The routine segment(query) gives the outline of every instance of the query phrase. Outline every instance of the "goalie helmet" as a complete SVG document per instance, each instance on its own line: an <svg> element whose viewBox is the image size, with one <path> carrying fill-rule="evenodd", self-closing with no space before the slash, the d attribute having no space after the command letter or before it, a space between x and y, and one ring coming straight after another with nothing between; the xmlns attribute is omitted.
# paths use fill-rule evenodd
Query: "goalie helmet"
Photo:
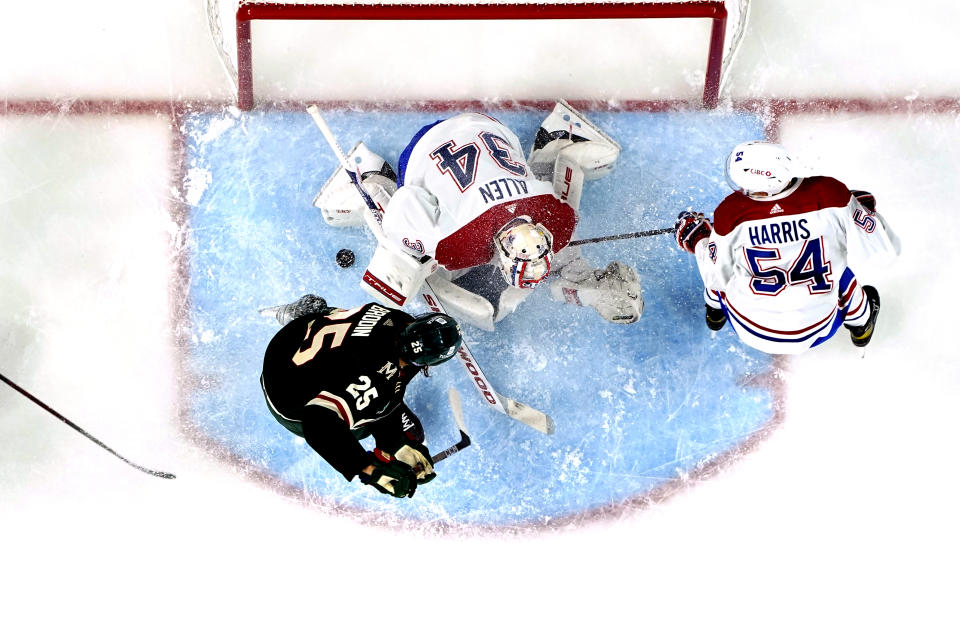
<svg viewBox="0 0 960 640"><path fill-rule="evenodd" d="M758 199L771 198L780 194L790 186L796 178L792 160L787 150L781 145L763 141L752 141L737 145L726 159L725 173L728 184L736 191L751 198Z"/></svg>
<svg viewBox="0 0 960 640"><path fill-rule="evenodd" d="M401 358L405 361L421 367L438 365L450 359L458 352L462 339L462 334L458 323L453 317L440 313L429 313L417 317L400 332L398 346Z"/></svg>
<svg viewBox="0 0 960 640"><path fill-rule="evenodd" d="M534 224L525 218L517 218L505 225L495 236L495 242L501 272L508 283L515 287L533 289L546 279L549 274L553 257L552 248L552 234L541 224Z"/></svg>

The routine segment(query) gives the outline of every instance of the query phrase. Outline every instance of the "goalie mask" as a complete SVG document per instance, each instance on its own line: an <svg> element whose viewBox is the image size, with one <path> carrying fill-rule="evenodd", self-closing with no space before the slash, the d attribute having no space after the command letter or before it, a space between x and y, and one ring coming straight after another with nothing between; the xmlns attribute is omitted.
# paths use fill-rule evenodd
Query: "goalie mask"
<svg viewBox="0 0 960 640"><path fill-rule="evenodd" d="M737 145L728 157L725 166L725 173L728 184L736 191L753 199L771 199L785 191L796 179L792 160L786 149L778 144L762 141L753 141Z"/></svg>
<svg viewBox="0 0 960 640"><path fill-rule="evenodd" d="M438 365L452 358L457 352L462 340L462 333L456 320L451 316L440 313L429 313L416 318L400 332L398 344L400 356L405 361L421 367Z"/></svg>
<svg viewBox="0 0 960 640"><path fill-rule="evenodd" d="M505 225L496 235L494 241L496 246L500 269L507 282L514 287L530 289L535 288L549 276L553 256L552 249L552 234L541 224L534 225L528 219L518 218Z"/></svg>

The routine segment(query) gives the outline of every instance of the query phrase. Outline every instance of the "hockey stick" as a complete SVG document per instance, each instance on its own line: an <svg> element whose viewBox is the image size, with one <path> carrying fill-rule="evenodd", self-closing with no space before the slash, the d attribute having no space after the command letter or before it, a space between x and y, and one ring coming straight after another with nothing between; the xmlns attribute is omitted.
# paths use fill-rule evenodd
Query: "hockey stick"
<svg viewBox="0 0 960 640"><path fill-rule="evenodd" d="M665 228L614 235L570 241L567 246L576 246L586 244L626 239L651 236L675 232L673 227Z"/></svg>
<svg viewBox="0 0 960 640"><path fill-rule="evenodd" d="M126 463L131 466L141 471L161 478L172 479L176 477L174 474L166 472L153 470L143 467L131 461L118 453L67 418L56 411L5 376L0 372L0 379L11 387L42 408L102 448Z"/></svg>
<svg viewBox="0 0 960 640"><path fill-rule="evenodd" d="M506 397L495 390L474 358L467 344L463 341L457 355L466 369L475 387L488 405L504 414L529 426L547 435L554 433L555 429L555 424L552 418L543 412L520 402L512 398ZM430 292L421 295L431 310L445 314L444 307L428 283L423 282Z"/></svg>
<svg viewBox="0 0 960 640"><path fill-rule="evenodd" d="M452 386L449 390L448 395L455 421L459 430L461 437L460 441L453 445L436 454L431 455L431 459L434 464L446 458L463 449L471 444L471 440L466 429L463 416L461 400L458 392Z"/></svg>
<svg viewBox="0 0 960 640"><path fill-rule="evenodd" d="M488 404L500 412L529 426L545 434L553 434L555 427L552 418L544 413L496 392L476 362L466 342L462 342L458 354L478 391ZM367 206L365 221L379 242L383 242L383 236L378 208L361 183L357 170L346 156L316 105L311 104L306 109L323 135L341 165L345 170ZM429 293L422 294L429 307L436 312L445 313L444 307L428 282L423 283Z"/></svg>

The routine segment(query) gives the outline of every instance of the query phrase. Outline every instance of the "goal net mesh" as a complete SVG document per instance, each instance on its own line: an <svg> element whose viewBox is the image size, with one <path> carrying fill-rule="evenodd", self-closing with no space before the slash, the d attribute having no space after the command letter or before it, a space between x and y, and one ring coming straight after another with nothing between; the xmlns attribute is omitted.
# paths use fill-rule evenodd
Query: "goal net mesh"
<svg viewBox="0 0 960 640"><path fill-rule="evenodd" d="M456 2L431 1L324 3L307 0L281 2L249 2L245 0L203 0L211 38L242 109L252 107L254 86L257 101L353 100L390 102L424 100L503 102L522 100L549 100L560 96L613 103L634 100L675 100L715 104L746 27L750 0L658 2L533 2L528 0ZM720 51L711 51L717 23L704 8L725 8ZM603 17L614 11L650 12L650 18ZM543 9L555 16L566 10L563 19L527 17ZM391 8L397 17L383 17ZM238 26L242 35L238 55ZM691 8L703 16L690 15Z"/></svg>

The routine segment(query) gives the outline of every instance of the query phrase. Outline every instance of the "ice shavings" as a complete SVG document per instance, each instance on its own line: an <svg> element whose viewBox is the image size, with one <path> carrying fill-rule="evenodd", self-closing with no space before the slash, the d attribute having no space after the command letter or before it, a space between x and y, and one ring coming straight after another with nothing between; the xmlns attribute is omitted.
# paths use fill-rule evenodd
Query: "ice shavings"
<svg viewBox="0 0 960 640"><path fill-rule="evenodd" d="M204 168L195 167L188 170L184 182L185 201L192 206L196 206L199 202L205 192L212 182L212 175L210 171Z"/></svg>

